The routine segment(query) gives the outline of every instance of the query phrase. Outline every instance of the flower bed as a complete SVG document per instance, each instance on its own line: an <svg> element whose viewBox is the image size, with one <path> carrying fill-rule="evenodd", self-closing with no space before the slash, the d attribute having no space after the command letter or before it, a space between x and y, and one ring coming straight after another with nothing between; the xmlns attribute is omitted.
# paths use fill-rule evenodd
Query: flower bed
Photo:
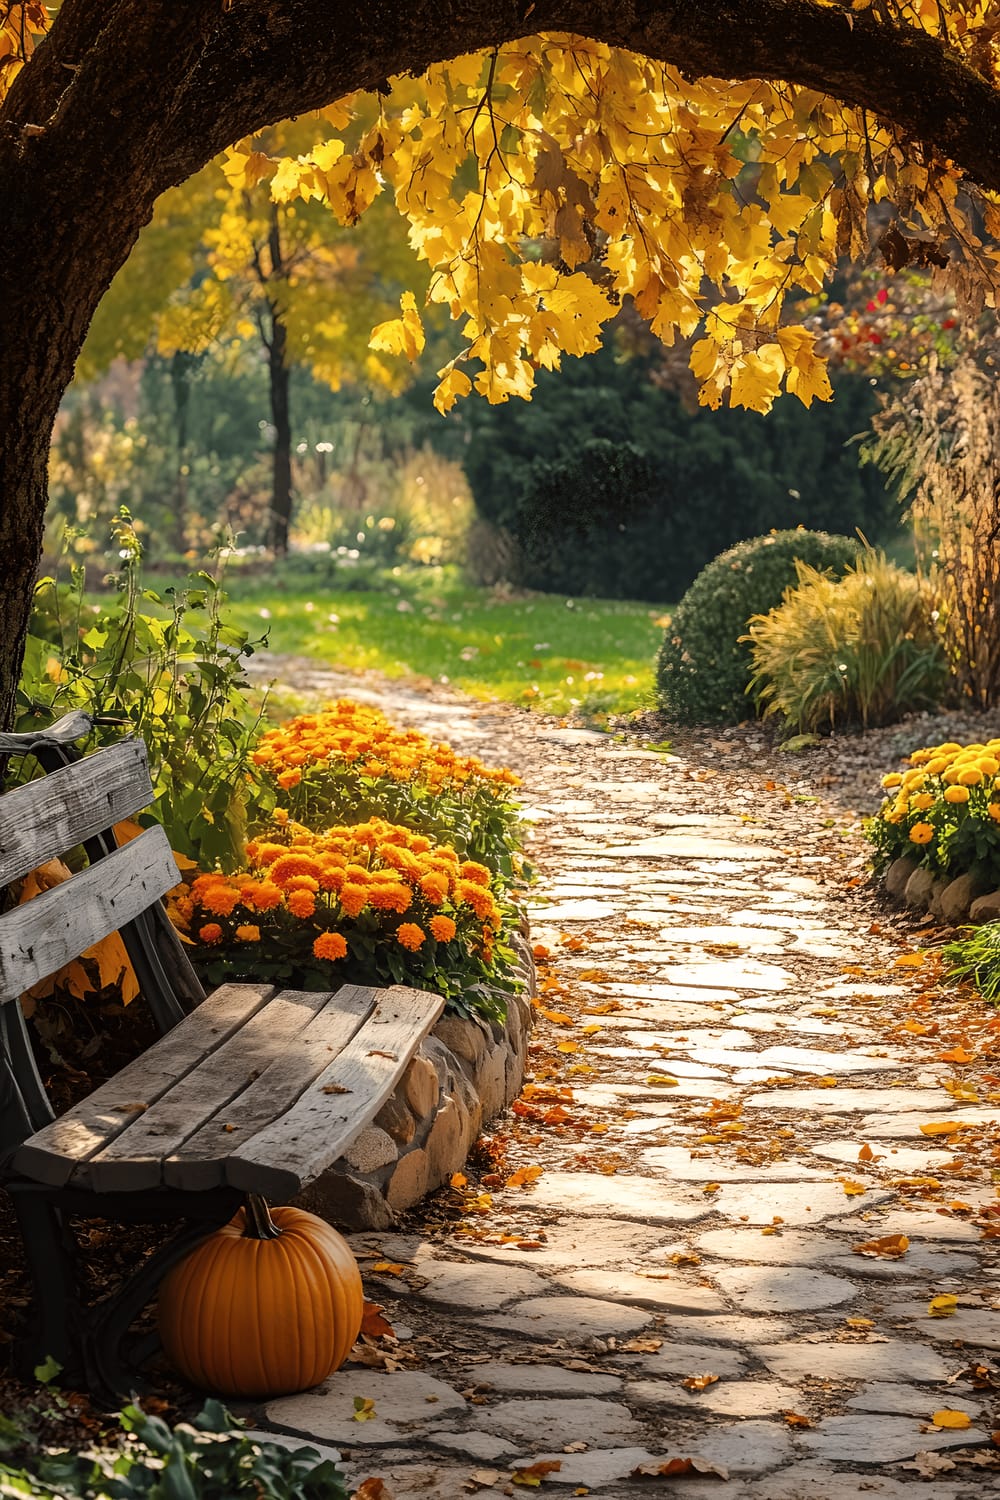
<svg viewBox="0 0 1000 1500"><path fill-rule="evenodd" d="M928 908L952 923L971 913L974 921L997 914L992 905L1000 905L1000 741L1000 739L963 746L953 741L915 751L909 758L908 769L883 777L883 786L890 794L865 830L875 850L874 863L891 894L904 897L913 907Z"/></svg>
<svg viewBox="0 0 1000 1500"><path fill-rule="evenodd" d="M508 880L514 875L519 841L517 808L510 795L520 780L508 769L489 769L477 758L458 756L448 744L433 742L418 731L399 728L377 709L341 699L317 714L300 715L264 734L252 758L263 776L272 784L278 805L299 823L315 828L334 822L360 822L375 817L408 827L453 847L462 858L480 861Z"/></svg>
<svg viewBox="0 0 1000 1500"><path fill-rule="evenodd" d="M246 845L247 869L233 874L203 873L171 896L170 915L193 945L192 959L211 986L244 975L308 989L336 989L341 983L408 984L445 994L452 1012L504 1019L501 993L519 986L513 970L514 954L504 937L505 913L509 924L515 915L494 873L478 862L460 859L454 848L380 819L314 831L279 815L279 822Z"/></svg>

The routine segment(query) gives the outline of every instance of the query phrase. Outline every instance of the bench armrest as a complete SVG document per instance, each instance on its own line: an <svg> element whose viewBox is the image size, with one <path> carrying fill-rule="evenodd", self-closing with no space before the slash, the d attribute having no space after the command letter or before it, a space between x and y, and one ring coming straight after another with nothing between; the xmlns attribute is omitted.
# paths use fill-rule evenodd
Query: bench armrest
<svg viewBox="0 0 1000 1500"><path fill-rule="evenodd" d="M46 728L18 733L0 733L0 755L12 755L16 756L34 754L38 749L70 747L91 733L95 720L92 716L82 711L72 711Z"/></svg>

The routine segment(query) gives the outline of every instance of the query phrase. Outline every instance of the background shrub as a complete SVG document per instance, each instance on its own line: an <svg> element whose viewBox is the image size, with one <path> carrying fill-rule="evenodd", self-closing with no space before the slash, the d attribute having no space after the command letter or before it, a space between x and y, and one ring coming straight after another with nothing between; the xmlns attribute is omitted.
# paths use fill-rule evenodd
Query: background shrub
<svg viewBox="0 0 1000 1500"><path fill-rule="evenodd" d="M838 580L804 563L796 563L798 581L778 607L751 620L747 631L754 667L753 691L764 716L780 713L790 728L810 732L854 723L867 727L895 722L907 712L938 706L947 688L947 662L935 621L934 596L928 586L878 553L867 550Z"/></svg>
<svg viewBox="0 0 1000 1500"><path fill-rule="evenodd" d="M490 583L498 578L540 590L675 603L710 559L724 548L773 528L859 529L876 543L887 542L899 527L899 509L880 474L860 464L853 436L869 428L877 394L865 377L837 375L835 402L807 411L797 402L779 401L766 417L742 410L690 408L676 391L656 385L658 363L640 354L622 360L613 343L585 360L566 360L559 372L540 371L531 403L466 403L440 425L465 469L479 516L519 543L503 572L479 573L480 548L468 559L475 578Z"/></svg>
<svg viewBox="0 0 1000 1500"><path fill-rule="evenodd" d="M718 556L702 570L674 612L659 653L657 665L657 689L660 706L673 717L687 724L738 722L752 715L753 707L746 695L754 671L748 642L744 639L750 619L780 605L785 590L796 583L796 562L841 575L858 556L860 545L851 538L800 529L774 533L742 542Z"/></svg>

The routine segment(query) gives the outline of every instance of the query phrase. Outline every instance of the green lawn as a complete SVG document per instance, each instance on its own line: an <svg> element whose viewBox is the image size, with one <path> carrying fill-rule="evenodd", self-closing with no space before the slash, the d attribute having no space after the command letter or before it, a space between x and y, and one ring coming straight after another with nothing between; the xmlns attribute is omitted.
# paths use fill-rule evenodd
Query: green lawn
<svg viewBox="0 0 1000 1500"><path fill-rule="evenodd" d="M372 590L347 589L288 570L265 575L234 572L227 577L228 615L255 634L266 628L273 651L306 655L345 669L376 669L390 676L416 676L444 682L482 699L503 699L562 714L575 709L594 718L651 702L654 658L664 630L660 621L666 606L543 595L505 596L461 584L450 569L423 568L384 574Z"/></svg>

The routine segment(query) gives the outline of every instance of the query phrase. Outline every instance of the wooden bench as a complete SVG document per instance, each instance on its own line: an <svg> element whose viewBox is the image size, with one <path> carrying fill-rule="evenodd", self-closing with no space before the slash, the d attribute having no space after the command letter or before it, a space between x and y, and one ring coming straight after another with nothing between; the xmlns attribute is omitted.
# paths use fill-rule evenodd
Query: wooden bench
<svg viewBox="0 0 1000 1500"><path fill-rule="evenodd" d="M89 717L75 712L38 735L0 735L0 756L33 755L47 774L0 796L0 887L18 879L41 863L82 844L89 864L73 878L0 916L0 1181L13 1199L35 1293L16 1357L27 1372L51 1355L69 1379L116 1398L137 1388L137 1370L155 1344L129 1337L130 1326L170 1266L233 1215L248 1195L292 1198L335 1161L379 1110L444 1007L440 996L402 987L378 989L346 985L331 993L282 991L265 984L226 984L206 997L159 899L180 879L165 833L156 826L118 848L111 826L147 806L153 797L143 744L131 738L82 759L76 745L92 730ZM113 930L119 931L162 1036L142 1055L79 1104L55 1119L34 1059L18 997ZM179 1225L178 1232L109 1298L87 1307L81 1296L71 1218Z"/></svg>

